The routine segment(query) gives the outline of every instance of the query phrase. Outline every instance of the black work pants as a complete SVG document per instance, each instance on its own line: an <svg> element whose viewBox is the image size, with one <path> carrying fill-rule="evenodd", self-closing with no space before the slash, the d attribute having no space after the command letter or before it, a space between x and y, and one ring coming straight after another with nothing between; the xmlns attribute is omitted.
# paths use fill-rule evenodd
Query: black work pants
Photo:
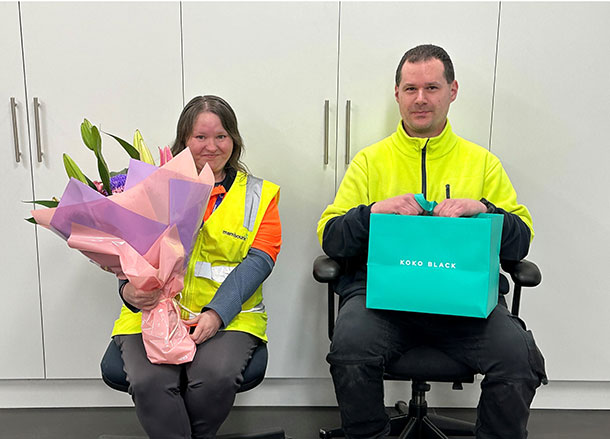
<svg viewBox="0 0 610 439"><path fill-rule="evenodd" d="M192 362L179 365L165 364L152 364L147 358L141 334L118 335L114 338L120 348L129 385L129 391L135 404L136 413L140 422L150 439L200 439L215 438L217 431L230 412L237 392L243 380L243 372L260 340L249 333L235 331L219 331L216 335L197 346L197 351Z"/></svg>
<svg viewBox="0 0 610 439"><path fill-rule="evenodd" d="M481 386L482 390L477 413L476 438L481 439L527 439L527 425L530 405L536 389L546 377L542 355L536 346L531 332L526 330L523 322L509 313L503 298L487 319L366 309L364 295L355 295L343 301L340 306L330 351L327 357L332 375L345 433L348 438L384 438L389 432L389 420L384 408L383 375L385 365L411 348L422 345L433 346L485 376Z"/></svg>

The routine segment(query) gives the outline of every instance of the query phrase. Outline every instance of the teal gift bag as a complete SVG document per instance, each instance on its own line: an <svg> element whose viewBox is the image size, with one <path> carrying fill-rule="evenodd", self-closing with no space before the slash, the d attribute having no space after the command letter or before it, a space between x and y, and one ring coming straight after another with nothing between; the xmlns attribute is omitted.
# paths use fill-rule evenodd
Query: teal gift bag
<svg viewBox="0 0 610 439"><path fill-rule="evenodd" d="M503 215L491 214L481 214L471 217L452 218L431 216L411 216L380 214L371 214L369 244L367 283L367 307L371 308L486 318L496 305L498 297L499 257L503 219Z"/></svg>

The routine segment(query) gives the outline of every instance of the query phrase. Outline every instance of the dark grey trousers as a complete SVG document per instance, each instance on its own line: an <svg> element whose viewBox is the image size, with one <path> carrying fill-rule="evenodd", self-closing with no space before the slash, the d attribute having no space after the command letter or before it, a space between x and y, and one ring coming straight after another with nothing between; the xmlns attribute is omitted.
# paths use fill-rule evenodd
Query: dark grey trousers
<svg viewBox="0 0 610 439"><path fill-rule="evenodd" d="M181 365L151 364L146 355L141 334L115 336L115 340L120 347L129 384L129 391L135 404L136 413L140 422L150 439L194 439L213 438L231 410L237 392L243 379L242 374L260 340L247 333L235 331L220 331L212 338L197 346L197 351L192 362Z"/></svg>
<svg viewBox="0 0 610 439"><path fill-rule="evenodd" d="M509 313L503 298L487 319L366 309L364 295L355 295L342 302L339 311L328 359L341 414L343 427L348 438L384 438L389 432L389 420L384 408L383 371L386 364L411 348L423 344L435 346L485 376L481 385L482 391L478 407L476 434L477 439L527 439L527 425L530 405L536 389L546 377L542 355L536 346L531 332L526 330L523 322Z"/></svg>

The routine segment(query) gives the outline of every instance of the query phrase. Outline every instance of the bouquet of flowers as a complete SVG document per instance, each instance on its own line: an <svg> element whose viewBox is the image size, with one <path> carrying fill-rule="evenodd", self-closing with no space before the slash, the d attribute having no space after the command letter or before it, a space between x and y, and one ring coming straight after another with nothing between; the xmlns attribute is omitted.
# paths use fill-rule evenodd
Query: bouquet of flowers
<svg viewBox="0 0 610 439"><path fill-rule="evenodd" d="M31 211L36 223L53 231L68 243L70 247L80 251L103 269L115 273L119 279L128 279L136 288L147 291L162 289L162 299L154 309L142 312L142 334L148 358L154 363L180 364L192 360L197 347L190 338L188 328L181 319L175 296L182 290L186 265L214 183L213 173L207 165L198 175L193 158L188 148L170 160L169 149L162 151L161 167L134 158L129 146L142 156L136 148L113 136L132 156L126 174L121 173L111 176L101 153L101 142L98 129L85 124L83 139L87 146L91 145L98 161L101 182L93 182L86 177L71 159L64 157L67 171L71 178L56 206L48 203L49 208ZM142 152L143 140L138 146Z"/></svg>

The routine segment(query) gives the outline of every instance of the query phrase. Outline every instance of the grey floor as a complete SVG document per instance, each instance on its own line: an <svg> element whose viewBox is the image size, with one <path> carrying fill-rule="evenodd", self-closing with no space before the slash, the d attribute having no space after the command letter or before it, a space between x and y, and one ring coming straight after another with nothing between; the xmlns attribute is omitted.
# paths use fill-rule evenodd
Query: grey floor
<svg viewBox="0 0 610 439"><path fill-rule="evenodd" d="M132 408L84 408L82 409L0 409L0 439L144 439L145 435L138 423ZM319 427L332 427L337 425L339 418L336 408L267 407L263 408L235 407L219 433L253 432L267 429L271 427L282 427L291 438L298 439L317 439ZM610 439L610 411L542 410L533 410L529 425L529 439ZM440 414L471 420L476 416L474 410L466 409L444 409L433 411Z"/></svg>

